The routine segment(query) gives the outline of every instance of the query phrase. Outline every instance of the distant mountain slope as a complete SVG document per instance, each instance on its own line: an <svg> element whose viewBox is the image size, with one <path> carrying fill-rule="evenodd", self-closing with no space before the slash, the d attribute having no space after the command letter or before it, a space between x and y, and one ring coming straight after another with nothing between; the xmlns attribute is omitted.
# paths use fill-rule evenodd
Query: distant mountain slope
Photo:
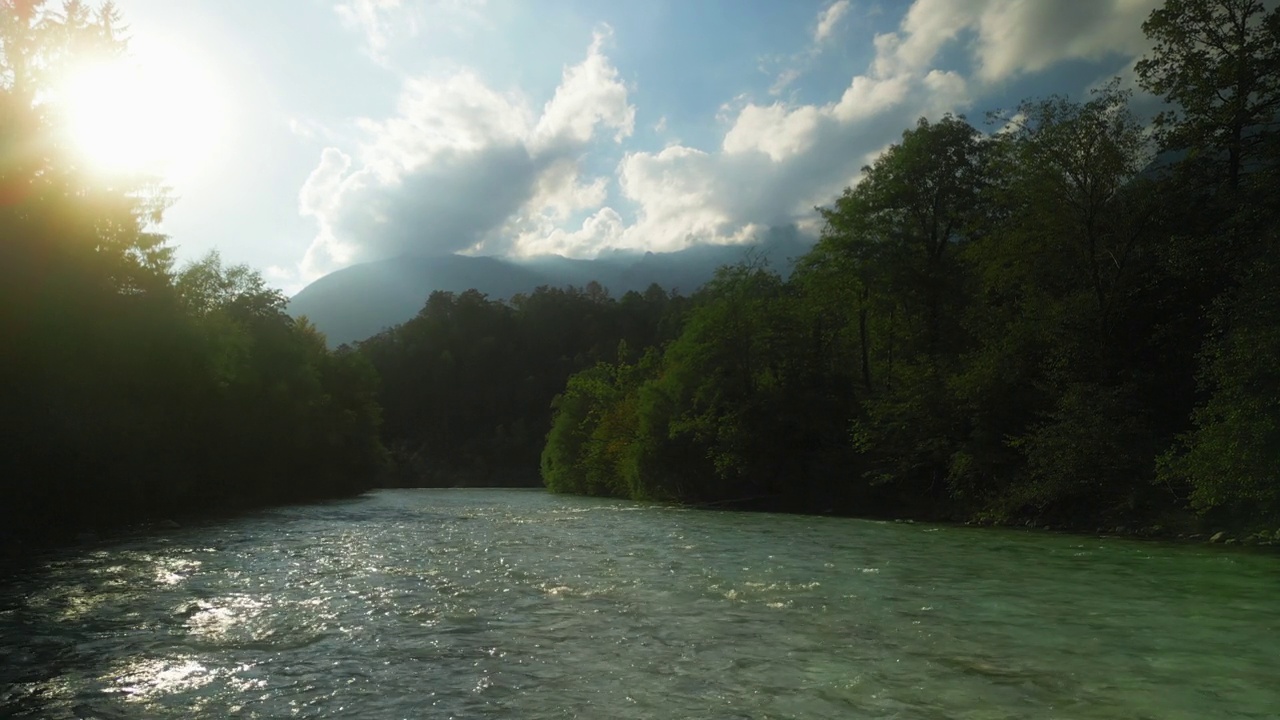
<svg viewBox="0 0 1280 720"><path fill-rule="evenodd" d="M412 318L420 310L430 293L436 290L459 292L474 288L494 298L506 299L516 294L530 292L539 286L581 286L595 279L617 297L631 290L643 290L653 283L688 294L710 279L717 267L742 261L752 247L766 254L772 267L788 273L792 260L808 250L811 241L790 230L774 230L762 244L753 246L697 246L675 253L641 253L614 251L591 261L550 256L518 261L504 258L451 255L428 257L408 256L357 265L332 273L307 286L290 300L288 310L294 317L305 316L325 333L331 345L354 342Z"/></svg>

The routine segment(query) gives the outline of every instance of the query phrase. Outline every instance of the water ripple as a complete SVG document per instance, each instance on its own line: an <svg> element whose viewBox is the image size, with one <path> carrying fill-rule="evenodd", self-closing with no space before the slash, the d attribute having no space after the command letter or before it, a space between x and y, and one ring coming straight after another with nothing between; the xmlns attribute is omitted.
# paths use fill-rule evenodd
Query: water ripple
<svg viewBox="0 0 1280 720"><path fill-rule="evenodd" d="M1186 547L831 519L700 512L511 491L395 491L339 503L288 509L64 552L0 589L0 717L204 717L809 718L1273 718L1280 703L1274 652L1280 645L1280 570L1274 557Z"/></svg>

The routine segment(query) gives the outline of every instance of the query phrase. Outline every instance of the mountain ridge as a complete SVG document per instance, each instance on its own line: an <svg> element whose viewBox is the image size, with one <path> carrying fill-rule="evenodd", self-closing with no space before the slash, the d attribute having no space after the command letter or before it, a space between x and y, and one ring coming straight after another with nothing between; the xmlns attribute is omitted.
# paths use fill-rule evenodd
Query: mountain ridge
<svg viewBox="0 0 1280 720"><path fill-rule="evenodd" d="M759 243L736 245L695 245L683 250L666 253L614 250L592 259L576 259L555 255L516 259L495 256L435 255L406 255L349 266L313 281L290 299L287 310L294 317L306 316L334 346L359 341L412 318L421 308L431 292L477 290L493 298L506 300L519 293L529 293L541 286L583 286L595 280L617 297L631 290L641 291L655 283L667 290L690 294L712 277L718 267L743 261L752 250L761 254L779 271L789 273L793 259L807 251L814 241L791 228L771 230Z"/></svg>

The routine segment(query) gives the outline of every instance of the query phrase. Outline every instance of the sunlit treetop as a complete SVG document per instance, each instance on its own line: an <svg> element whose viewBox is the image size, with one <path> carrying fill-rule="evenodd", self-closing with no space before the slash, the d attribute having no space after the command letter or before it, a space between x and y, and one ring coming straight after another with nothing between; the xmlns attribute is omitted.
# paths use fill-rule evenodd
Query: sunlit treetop
<svg viewBox="0 0 1280 720"><path fill-rule="evenodd" d="M113 182L144 177L169 183L195 173L217 147L225 127L226 108L210 69L176 46L159 41L133 43L126 36L117 11L111 2L96 6L73 0L58 6L39 0L3 0L3 25L0 30L0 81L16 103L38 106L50 138L76 170Z"/></svg>
<svg viewBox="0 0 1280 720"><path fill-rule="evenodd" d="M93 7L75 0L58 5L31 0L0 0L0 212L9 236L15 239L6 249L15 283L42 270L47 257L76 258L77 273L121 292L133 293L161 286L173 253L162 236L147 227L158 222L168 202L162 176L140 164L111 166L99 159L109 157L87 140L97 137L98 148L124 146L127 137L85 128L110 127L111 113L147 113L147 107L130 107L131 97L106 92L106 77L100 77L103 87L91 88L77 77L95 67L110 67L125 60L128 46L114 8L109 4ZM99 98L104 107L96 107L76 94ZM124 147L116 157L144 158L140 152L128 156Z"/></svg>

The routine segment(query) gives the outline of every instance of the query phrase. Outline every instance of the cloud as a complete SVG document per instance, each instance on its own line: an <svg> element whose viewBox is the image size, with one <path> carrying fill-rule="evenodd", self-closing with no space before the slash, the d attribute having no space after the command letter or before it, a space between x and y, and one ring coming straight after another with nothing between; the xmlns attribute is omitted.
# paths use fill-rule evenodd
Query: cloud
<svg viewBox="0 0 1280 720"><path fill-rule="evenodd" d="M286 120L285 124L289 132L295 137L302 141L309 143L317 143L336 144L344 141L345 135L340 129L336 129L325 123L310 119L294 117Z"/></svg>
<svg viewBox="0 0 1280 720"><path fill-rule="evenodd" d="M799 68L793 67L781 71L769 90L770 95L779 95L803 74Z"/></svg>
<svg viewBox="0 0 1280 720"><path fill-rule="evenodd" d="M811 106L802 106L791 110L781 103L766 106L751 104L741 110L732 128L726 133L722 146L725 153L761 152L776 162L810 149L816 137L815 129L828 115L830 109Z"/></svg>
<svg viewBox="0 0 1280 720"><path fill-rule="evenodd" d="M384 119L356 121L364 139L355 153L329 146L299 192L299 213L315 221L318 230L303 262L303 273L311 277L350 263L411 253L434 254L465 251L504 252L511 250L512 229L546 229L588 209L597 209L605 201L607 178L582 179L579 161L603 129L615 143L633 133L635 112L616 70L603 52L611 32L605 27L596 33L582 62L565 68L554 95L537 114L521 93L499 93L468 69L442 76L418 76L405 79L394 115Z"/></svg>
<svg viewBox="0 0 1280 720"><path fill-rule="evenodd" d="M347 26L360 32L364 35L368 50L376 57L381 56L391 41L397 26L396 20L405 10L401 0L344 0L335 5L335 12Z"/></svg>
<svg viewBox="0 0 1280 720"><path fill-rule="evenodd" d="M620 240L626 246L675 249L697 242L735 242L759 228L795 223L812 229L813 205L827 204L918 117L965 111L1001 80L1039 71L1066 59L1094 60L1114 54L1136 55L1145 48L1140 23L1160 0L1095 0L1086 8L1077 0L916 0L905 13L897 30L874 38L875 54L864 73L854 76L838 98L825 103L802 104L780 101L763 104L741 97L721 108L728 125L719 149L713 153L677 145L658 152L629 152L618 169L623 195L637 206L637 222L621 231ZM782 74L770 92L776 94L796 78L801 59L814 56L850 8L839 1L820 12L808 56L795 56L793 69ZM935 65L947 44L962 41L973 62L973 75Z"/></svg>
<svg viewBox="0 0 1280 720"><path fill-rule="evenodd" d="M622 247L624 233L627 226L621 215L611 207L604 207L583 220L577 229L567 230L550 223L530 228L516 235L515 253L522 256L561 255L571 257L587 257L597 255L602 249Z"/></svg>
<svg viewBox="0 0 1280 720"><path fill-rule="evenodd" d="M678 250L698 243L742 243L780 225L816 230L814 206L828 204L919 117L964 111L1006 79L1041 70L1059 61L1142 52L1140 22L1157 0L1096 0L1085 12L1076 0L915 0L894 31L874 37L874 57L837 95L813 104L736 94L715 115L725 128L715 143L699 149L670 138L662 149L625 147L634 132L636 114L628 88L604 50L613 40L608 27L595 32L582 61L564 68L557 88L545 102L534 103L518 92L501 92L470 71L407 78L394 113L384 119L358 121L364 139L355 150L327 149L299 195L299 211L315 221L318 231L303 267L311 274L354 262L409 253L475 252L522 255L552 253L589 257L608 249ZM799 58L814 57L851 10L847 1L830 4L817 17L812 41L771 91L774 95L800 75ZM955 42L972 59L972 69L938 67L938 57ZM598 168L616 158L612 174ZM666 115L653 130L666 131Z"/></svg>
<svg viewBox="0 0 1280 720"><path fill-rule="evenodd" d="M1027 9L1015 2L940 3L935 0L918 0L904 18L899 32L877 38L877 52L864 74L854 76L839 97L825 103L803 104L781 101L762 104L740 96L720 109L728 125L719 149L709 152L676 144L657 152L629 152L618 168L622 196L636 206L636 222L612 235L621 246L673 250L698 242L737 243L767 227L794 224L813 230L813 206L826 204L860 177L862 167L871 162L920 116L937 117L948 112L964 112L984 94L987 81L1044 67L1059 60L1112 52L1094 37L1060 37L1027 54L1025 62L1015 66L1006 61L1013 49L1024 49L1033 38L1017 23L1063 24L1058 14L1071 5L1056 0L1054 10ZM959 37L966 27L977 28L979 41L972 50L978 60L974 77L933 65L944 43ZM1113 16L1139 27L1145 10L1133 1L1114 3ZM1070 27L1078 35L1088 35L1110 20L1088 16ZM1129 30L1108 35L1131 53L1139 47Z"/></svg>
<svg viewBox="0 0 1280 720"><path fill-rule="evenodd" d="M818 44L823 43L830 38L840 22L850 9L850 0L838 0L820 12L813 36L813 43Z"/></svg>
<svg viewBox="0 0 1280 720"><path fill-rule="evenodd" d="M619 182L625 198L637 206L637 221L619 234L618 247L673 251L698 243L740 243L752 240L771 227L792 225L812 215L814 205L825 204L856 179L862 166L870 162L915 116L930 109L932 93L943 87L954 100L956 78L939 75L914 78L907 76L880 80L858 75L839 99L823 105L796 105L780 102L764 105L748 102L738 109L718 151L708 152L680 145L670 146L659 152L633 152L626 155L619 167Z"/></svg>
<svg viewBox="0 0 1280 720"><path fill-rule="evenodd" d="M367 51L374 60L385 65L390 63L390 50L399 42L415 40L429 27L442 27L456 30L466 23L476 21L487 4L487 0L338 0L333 9L345 25L363 35Z"/></svg>
<svg viewBox="0 0 1280 720"><path fill-rule="evenodd" d="M617 71L602 51L603 44L612 37L612 30L606 27L595 33L585 62L565 70L563 79L554 96L546 105L537 126L535 142L541 148L561 143L582 144L590 141L596 127L600 125L616 130L615 140L620 141L630 135L634 129L635 109L628 102L627 88L619 81Z"/></svg>
<svg viewBox="0 0 1280 720"><path fill-rule="evenodd" d="M945 46L970 32L976 37L965 47L976 68L978 80L989 83L1040 71L1064 60L1096 60L1112 55L1138 55L1148 46L1140 26L1162 0L1092 0L1086 5L1077 0L970 0L964 3L953 0L915 0L895 32L875 37L877 56L872 70L880 76L927 69Z"/></svg>
<svg viewBox="0 0 1280 720"><path fill-rule="evenodd" d="M1140 25L1157 0L1100 0L1085 12L1075 0L972 0L915 0L896 31L875 37L875 54L865 73L854 76L839 97L824 104L758 103L740 96L720 109L728 125L719 150L712 153L675 145L660 152L629 152L618 170L624 196L637 206L637 222L623 230L618 239L624 246L674 250L696 242L737 242L762 228L793 223L812 230L813 205L827 204L918 117L965 111L983 96L993 82L1044 69L1066 59L1096 59L1116 53L1134 55L1144 49ZM946 44L974 38L965 48L973 60L973 76L935 66ZM809 58L849 9L836 3L820 13ZM799 75L798 65L780 75L769 94L776 95Z"/></svg>
<svg viewBox="0 0 1280 720"><path fill-rule="evenodd" d="M771 65L780 63L786 65L778 74L768 91L770 95L776 96L780 95L809 69L822 53L825 45L833 36L840 23L849 12L851 8L850 0L838 0L820 11L815 19L811 43L801 51L788 56L762 58L762 65Z"/></svg>

